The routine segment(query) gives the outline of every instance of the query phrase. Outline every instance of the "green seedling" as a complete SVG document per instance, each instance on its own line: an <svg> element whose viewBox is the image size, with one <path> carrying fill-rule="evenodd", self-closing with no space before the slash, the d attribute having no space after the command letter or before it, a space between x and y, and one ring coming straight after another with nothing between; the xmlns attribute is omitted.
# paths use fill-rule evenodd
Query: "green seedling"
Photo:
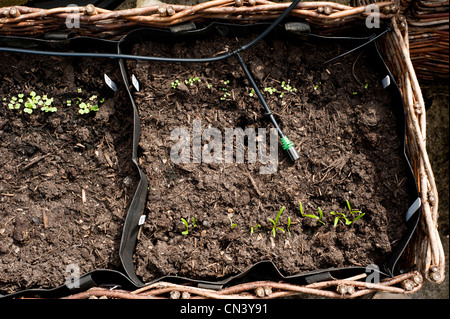
<svg viewBox="0 0 450 319"><path fill-rule="evenodd" d="M32 91L24 104L25 107L23 111L29 114L31 114L35 108L36 109L39 105L41 111L50 112L55 112L57 111L56 107L52 107L51 105L53 101L53 98L49 99L46 94L41 97L41 96L36 94L36 92Z"/></svg>
<svg viewBox="0 0 450 319"><path fill-rule="evenodd" d="M290 229L291 222L291 218L289 216L288 219L287 228L286 228L288 232L289 236L291 236Z"/></svg>
<svg viewBox="0 0 450 319"><path fill-rule="evenodd" d="M194 82L201 82L201 79L198 77L191 77L189 78L190 79L183 81L187 84L191 86L192 86L196 83Z"/></svg>
<svg viewBox="0 0 450 319"><path fill-rule="evenodd" d="M193 225L195 227L197 227L196 221L194 217L192 217Z"/></svg>
<svg viewBox="0 0 450 319"><path fill-rule="evenodd" d="M346 214L337 212L330 212L330 214L335 216L334 223L334 227L337 227L337 225L340 219L343 219L346 226L347 225L348 226L360 219L366 214L364 213L363 213L359 210L353 210L348 200L346 201L349 212L350 215L354 216L357 215L351 220L349 219Z"/></svg>
<svg viewBox="0 0 450 319"><path fill-rule="evenodd" d="M19 94L17 97L13 96L9 102L8 104L8 108L12 110L16 109L20 109L21 105L22 106L24 94ZM5 101L8 99L4 98L3 97L3 101Z"/></svg>
<svg viewBox="0 0 450 319"><path fill-rule="evenodd" d="M286 92L294 93L297 92L297 89L293 87L288 83L287 83L284 81L282 81L281 85L284 91L280 94L280 98L282 98Z"/></svg>
<svg viewBox="0 0 450 319"><path fill-rule="evenodd" d="M277 226L279 220L285 208L284 206L283 206L278 213L275 219L275 220L268 218L272 223L273 224L272 231L274 237L276 237L276 231L277 229L283 232L284 234L285 230Z"/></svg>
<svg viewBox="0 0 450 319"><path fill-rule="evenodd" d="M317 85L314 86L314 90L316 90L320 87L318 86L322 84L320 80Z"/></svg>
<svg viewBox="0 0 450 319"><path fill-rule="evenodd" d="M175 89L180 85L180 81L178 80L174 80L176 81L171 82L171 86L174 90Z"/></svg>
<svg viewBox="0 0 450 319"><path fill-rule="evenodd" d="M46 112L56 112L57 108L53 106L52 107L53 99L54 98L50 98L46 95L41 96L36 94L37 92L31 91L29 97L25 99L25 95L22 93L18 94L18 96L13 96L8 104L8 108L14 110L20 110L23 104L24 107L23 112L28 114L32 114L33 110L37 109L39 107L41 111Z"/></svg>
<svg viewBox="0 0 450 319"><path fill-rule="evenodd" d="M51 106L53 102L53 98L48 99L47 95L44 95L42 98L44 102L44 104L41 108L41 111L48 112L56 112L57 110L57 108L53 106Z"/></svg>
<svg viewBox="0 0 450 319"><path fill-rule="evenodd" d="M250 228L250 234L252 235L255 231L257 228L261 228L261 225L259 224L255 225L257 226L251 227Z"/></svg>
<svg viewBox="0 0 450 319"><path fill-rule="evenodd" d="M357 215L352 221L353 224L355 222L364 216L366 214L364 213L363 213L359 210L354 210L352 209L350 204L348 200L346 201L350 214L354 216L356 213Z"/></svg>
<svg viewBox="0 0 450 319"><path fill-rule="evenodd" d="M182 232L182 235L188 235L189 231L188 222L185 220L187 219L181 218L181 220L184 224L186 228L186 230Z"/></svg>
<svg viewBox="0 0 450 319"><path fill-rule="evenodd" d="M224 92L222 96L220 98L221 101L223 101L227 99L227 98L231 96L231 94L229 93L227 88L223 88L223 87L217 89ZM230 80L225 80L222 82L226 85L228 85L230 82Z"/></svg>
<svg viewBox="0 0 450 319"><path fill-rule="evenodd" d="M86 102L82 102L80 98L77 98L77 104L79 104L79 111L77 111L81 114L87 114L91 112L92 111L98 111L99 109L98 103L96 103L94 102L98 99L97 95L92 95ZM100 102L100 103L104 102L104 100L103 98Z"/></svg>
<svg viewBox="0 0 450 319"><path fill-rule="evenodd" d="M93 105L89 103L81 102L79 105L79 111L77 111L81 114L87 114L91 112L92 111L97 111L99 110L98 105L95 104Z"/></svg>
<svg viewBox="0 0 450 319"><path fill-rule="evenodd" d="M319 216L311 214L304 214L302 205L301 201L299 201L300 211L302 216L305 217L311 218L313 219L317 219L320 223L324 224L326 223L322 220L323 218L323 213L320 207L318 209Z"/></svg>
<svg viewBox="0 0 450 319"><path fill-rule="evenodd" d="M368 89L368 85L369 86L367 82L364 86L365 89Z"/></svg>
<svg viewBox="0 0 450 319"><path fill-rule="evenodd" d="M233 229L238 226L237 225L236 223L233 223L232 219L229 215L228 217L229 218L231 225L231 229Z"/></svg>
<svg viewBox="0 0 450 319"><path fill-rule="evenodd" d="M251 97L255 96L256 93L254 89L252 88L249 94L250 98Z"/></svg>
<svg viewBox="0 0 450 319"><path fill-rule="evenodd" d="M271 95L277 92L277 89L272 87L265 87L264 90L265 91L262 93L267 92Z"/></svg>
<svg viewBox="0 0 450 319"><path fill-rule="evenodd" d="M331 211L330 214L335 216L334 222L333 224L336 228L339 221L341 218L345 221L345 225L349 225L353 222L347 218L345 214L337 212L335 212Z"/></svg>
<svg viewBox="0 0 450 319"><path fill-rule="evenodd" d="M228 92L224 92L223 96L219 99L223 101L225 100L232 95ZM224 90L226 90L225 88Z"/></svg>

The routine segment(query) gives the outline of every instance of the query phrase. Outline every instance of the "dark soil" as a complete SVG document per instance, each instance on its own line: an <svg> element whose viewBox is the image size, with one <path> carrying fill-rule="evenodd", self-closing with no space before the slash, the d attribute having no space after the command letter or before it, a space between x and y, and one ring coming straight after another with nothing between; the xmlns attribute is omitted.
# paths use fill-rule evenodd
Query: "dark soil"
<svg viewBox="0 0 450 319"><path fill-rule="evenodd" d="M94 269L119 267L118 247L128 203L134 191L135 173L131 164L132 112L123 87L115 94L105 84L103 78L104 72L119 85L121 78L117 62L108 60L73 59L9 54L1 53L0 58L0 97L7 100L1 102L0 115L0 292L7 293L33 287L55 287L66 282L66 278L76 277ZM8 109L7 101L21 93L28 95L31 91L54 98L53 105L58 107L57 113L46 113L36 109L31 115ZM75 102L77 96L86 102L93 94L105 99L98 112L81 115ZM70 99L74 102L71 107L66 106L65 102Z"/></svg>
<svg viewBox="0 0 450 319"><path fill-rule="evenodd" d="M250 97L250 85L236 58L209 64L177 64L128 61L129 71L141 81L141 91L134 93L142 121L139 163L150 181L148 202L145 213L149 215L141 231L135 254L137 273L146 282L168 274L200 279L221 278L239 273L261 260L272 260L285 275L332 267L363 266L383 263L406 231L403 218L411 199L406 192L407 176L394 116L391 110L394 106L391 97L381 88L381 80L385 75L370 63L373 58L368 52L357 52L324 66L323 62L352 48L356 45L305 43L301 41L285 41L280 38L269 38L241 54L253 73L260 88L277 88L277 94L263 93L283 131L295 145L301 158L293 164L279 146L277 171L272 174L260 174L261 162L249 163L203 163L174 164L169 151L179 141L170 137L174 128L185 128L192 134L194 120L201 120L202 128L216 127L223 135L226 128L268 128L274 127L264 118L263 108L256 96ZM175 57L205 57L236 48L250 39L216 38L206 40L164 44L151 42L135 45L131 51L136 54ZM341 222L334 228L330 211L347 212L346 200L350 201L352 208L361 210L366 215L349 227ZM318 206L323 210L325 225L300 215L299 200L308 214L317 214ZM277 225L287 232L278 231L274 238L270 218L274 219L282 206L286 207ZM283 80L298 90L280 97ZM180 218L189 221L189 235L180 234L186 229ZM191 86L183 81L196 78L202 79ZM291 220L290 232L286 231L288 216ZM170 85L177 80L181 83L175 89ZM262 225L251 234L251 226Z"/></svg>

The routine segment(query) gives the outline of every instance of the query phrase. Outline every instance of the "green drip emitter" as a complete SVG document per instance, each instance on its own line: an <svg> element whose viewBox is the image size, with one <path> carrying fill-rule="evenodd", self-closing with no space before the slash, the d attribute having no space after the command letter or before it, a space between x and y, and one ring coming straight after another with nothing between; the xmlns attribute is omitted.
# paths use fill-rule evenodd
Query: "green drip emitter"
<svg viewBox="0 0 450 319"><path fill-rule="evenodd" d="M281 137L281 142L283 150L285 150L289 156L292 161L297 161L295 160L299 159L299 155L294 146L293 142L289 140L290 139L286 136L282 136L284 137Z"/></svg>

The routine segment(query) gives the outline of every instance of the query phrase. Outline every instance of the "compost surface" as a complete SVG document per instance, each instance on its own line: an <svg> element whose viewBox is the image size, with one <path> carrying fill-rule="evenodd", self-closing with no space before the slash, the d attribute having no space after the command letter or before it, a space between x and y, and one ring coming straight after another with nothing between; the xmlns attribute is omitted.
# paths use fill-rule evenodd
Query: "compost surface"
<svg viewBox="0 0 450 319"><path fill-rule="evenodd" d="M8 293L28 288L55 287L95 269L120 267L118 251L124 218L137 180L131 163L132 135L132 109L120 83L121 77L117 62L112 60L76 59L10 54L0 54L0 95L2 99L0 110L0 292ZM23 113L23 108L11 110L8 105L12 97L23 93L25 101L33 90L37 95L55 99L52 105L58 108L56 112L43 112L38 108L31 114ZM81 102L99 105L99 111L80 115L78 106ZM120 86L116 94L105 84L104 73Z"/></svg>
<svg viewBox="0 0 450 319"><path fill-rule="evenodd" d="M139 163L149 180L148 200L145 211L147 219L140 232L134 257L137 274L147 281L170 275L213 280L240 273L258 261L272 260L284 275L291 275L316 269L383 264L405 232L404 215L411 200L405 190L408 182L400 141L397 135L393 100L381 86L381 79L385 77L371 62L374 58L370 52L359 51L324 65L325 61L353 48L357 44L308 43L298 39L288 41L277 35L268 38L241 54L254 76L281 128L297 148L301 158L293 164L279 145L276 171L270 174L260 174L264 163L258 160L250 163L248 151L243 162L227 162L223 154L226 129L273 128L272 124L265 118L262 106L235 57L219 62L203 64L154 63L135 61L127 61L129 75L134 74L140 83L141 91L133 93L142 119L139 150ZM192 58L209 57L233 50L255 38L229 38L216 36L208 39L161 43L141 41L132 47L131 52L140 55ZM211 146L215 138L205 135L201 142L206 155L216 155L220 160L210 163L199 161L194 151L194 123L200 123L204 134L210 127L220 131L222 153ZM181 128L189 134L186 162L175 162L170 152L180 147L181 136L174 133ZM336 227L331 211L345 213L350 218L347 199L353 209L362 211L365 216L348 226L340 219ZM318 207L323 211L323 224L316 219L302 216L298 207L301 200L305 214L319 215ZM283 206L284 210L279 219L274 237L272 221ZM247 152L250 137L242 141ZM267 133L266 140L267 154L270 141ZM189 228L182 221L184 217Z"/></svg>

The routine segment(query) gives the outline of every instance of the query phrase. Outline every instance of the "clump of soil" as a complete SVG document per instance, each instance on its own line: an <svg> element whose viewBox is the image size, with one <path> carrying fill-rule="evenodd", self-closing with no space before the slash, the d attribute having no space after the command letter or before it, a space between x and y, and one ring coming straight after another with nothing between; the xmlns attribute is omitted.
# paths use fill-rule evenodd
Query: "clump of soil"
<svg viewBox="0 0 450 319"><path fill-rule="evenodd" d="M140 235L134 258L138 275L148 282L164 275L175 275L198 279L216 279L238 274L260 260L271 260L286 275L331 267L363 266L383 263L405 232L404 217L410 198L405 191L408 180L392 108L396 107L380 83L384 75L370 62L373 57L369 52L357 52L326 65L323 62L356 46L333 43L310 43L294 40L286 41L279 37L269 37L241 55L248 64L283 131L295 145L301 158L293 164L279 146L277 171L271 174L260 174L261 162L249 163L247 154L243 163L221 161L217 163L197 163L191 148L188 163L176 163L171 160L171 151L181 139L170 135L178 128L186 129L192 140L194 121L200 121L204 133L207 128L216 128L224 139L226 128L273 128L265 118L263 110L236 58L214 63L200 64L152 63L137 61L128 61L129 73L135 75L141 83L141 91L134 94L142 120L139 163L149 179L148 201L145 212L148 216ZM240 39L215 37L204 40L174 43L145 42L133 45L133 54L175 57L207 57L235 48L253 38ZM348 227L341 220L335 228L330 211L348 213L346 200L366 215ZM318 214L318 206L324 213L325 226L314 219L302 217L299 208L299 200L307 214ZM270 218L274 220L282 205L284 210L277 225L282 228L273 236ZM182 234L186 229L182 217L188 222L189 234ZM212 140L206 136L201 145L207 146ZM287 232L288 217L292 221ZM244 140L246 151L249 139Z"/></svg>
<svg viewBox="0 0 450 319"><path fill-rule="evenodd" d="M116 62L86 59L33 56L1 53L0 60L0 123L0 292L9 293L28 288L55 287L66 282L66 278L75 278L95 269L119 267L118 249L122 227L129 201L134 191L135 173L131 164L131 146L132 128L131 107L122 88L115 94L104 83L104 73L120 84L120 73ZM45 94L54 99L53 105L58 108L56 113L45 113L36 108L31 115L8 108L8 101L19 94L24 94L26 99L32 90L41 96ZM87 102L94 95L104 100L98 111L82 115L78 113L77 97ZM66 105L66 100L73 100L70 107Z"/></svg>

